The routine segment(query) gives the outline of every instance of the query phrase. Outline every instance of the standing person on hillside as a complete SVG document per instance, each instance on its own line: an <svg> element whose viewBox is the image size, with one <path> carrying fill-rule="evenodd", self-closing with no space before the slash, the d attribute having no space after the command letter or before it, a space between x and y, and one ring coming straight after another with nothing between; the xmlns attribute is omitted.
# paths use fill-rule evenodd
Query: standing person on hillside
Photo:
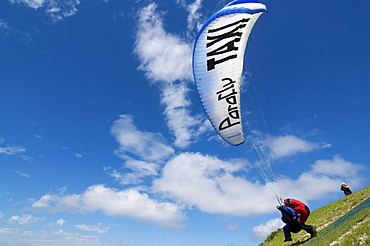
<svg viewBox="0 0 370 246"><path fill-rule="evenodd" d="M341 186L341 190L344 191L345 196L352 194L352 192L349 187L349 186L344 183L342 183Z"/></svg>
<svg viewBox="0 0 370 246"><path fill-rule="evenodd" d="M284 205L276 207L282 212L282 221L287 224L283 228L284 233L285 241L292 241L290 232L297 233L302 229L309 233L313 237L317 236L316 227L311 225L306 225L305 223L310 214L310 211L307 205L298 200L288 198L284 200Z"/></svg>

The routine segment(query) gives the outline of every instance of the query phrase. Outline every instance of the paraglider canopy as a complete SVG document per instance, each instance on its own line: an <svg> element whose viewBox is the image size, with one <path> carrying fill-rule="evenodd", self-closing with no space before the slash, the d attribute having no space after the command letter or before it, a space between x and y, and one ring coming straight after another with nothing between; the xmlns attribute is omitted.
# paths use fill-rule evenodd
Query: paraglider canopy
<svg viewBox="0 0 370 246"><path fill-rule="evenodd" d="M199 32L194 46L193 57L193 72L198 92L200 98L204 109L210 121L215 129L225 141L232 145L238 145L244 143L244 137L242 123L240 100L240 87L242 75L244 55L249 35L254 25L258 18L263 12L267 12L265 5L252 0L235 0L211 16L203 26Z"/></svg>

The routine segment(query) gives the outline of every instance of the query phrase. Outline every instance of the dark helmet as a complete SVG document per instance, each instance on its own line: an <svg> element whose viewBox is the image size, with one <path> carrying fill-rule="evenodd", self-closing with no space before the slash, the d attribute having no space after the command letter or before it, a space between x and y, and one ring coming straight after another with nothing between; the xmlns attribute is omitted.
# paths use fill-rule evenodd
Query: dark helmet
<svg viewBox="0 0 370 246"><path fill-rule="evenodd" d="M284 200L284 205L291 207L293 206L290 200L290 198L288 198Z"/></svg>

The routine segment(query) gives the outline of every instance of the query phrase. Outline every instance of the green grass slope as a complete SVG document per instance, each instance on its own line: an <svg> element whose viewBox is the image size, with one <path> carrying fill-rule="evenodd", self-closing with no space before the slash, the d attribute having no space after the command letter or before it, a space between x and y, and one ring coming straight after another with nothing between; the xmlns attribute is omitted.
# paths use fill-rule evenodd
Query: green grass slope
<svg viewBox="0 0 370 246"><path fill-rule="evenodd" d="M364 245L370 245L370 186L327 205L312 212L306 224L312 225L316 225L318 233L316 238L309 239L310 235L304 231L297 233L292 233L293 242L284 242L284 238L282 229L272 232L261 246L286 246L290 245L294 246L298 245L311 246L329 246Z"/></svg>

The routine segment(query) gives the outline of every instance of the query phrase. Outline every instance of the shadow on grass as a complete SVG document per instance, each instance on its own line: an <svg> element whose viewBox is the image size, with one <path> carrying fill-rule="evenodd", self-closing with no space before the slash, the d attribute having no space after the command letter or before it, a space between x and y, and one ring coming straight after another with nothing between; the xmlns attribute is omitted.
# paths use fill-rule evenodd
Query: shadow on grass
<svg viewBox="0 0 370 246"><path fill-rule="evenodd" d="M300 241L297 242L290 245L291 246L295 246L303 244L310 240L312 238L307 238L306 240Z"/></svg>

